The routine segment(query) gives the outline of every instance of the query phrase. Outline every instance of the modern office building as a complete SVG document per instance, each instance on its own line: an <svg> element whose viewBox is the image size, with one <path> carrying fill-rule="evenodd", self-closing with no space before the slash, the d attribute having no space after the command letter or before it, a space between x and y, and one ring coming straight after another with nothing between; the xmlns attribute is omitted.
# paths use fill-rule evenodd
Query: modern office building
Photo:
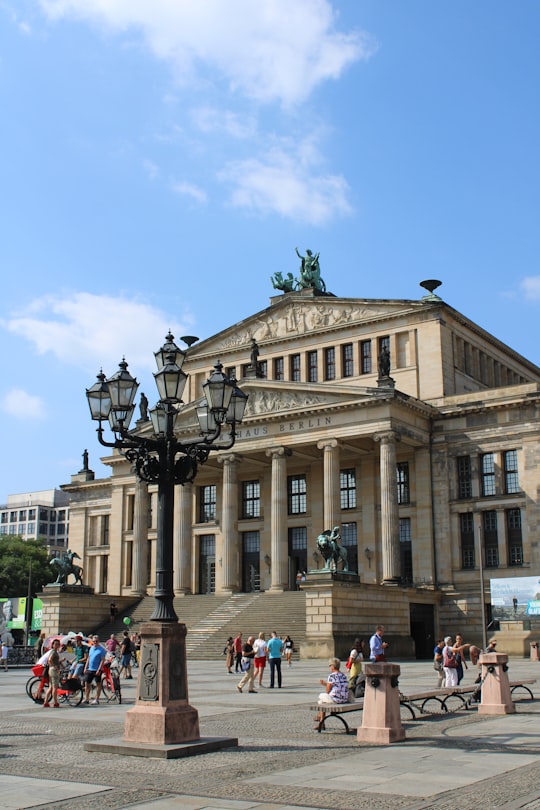
<svg viewBox="0 0 540 810"><path fill-rule="evenodd" d="M67 548L68 544L69 520L69 495L58 488L40 491L11 495L7 499L7 504L0 506L0 535L20 536L26 540L41 538L49 548L51 552Z"/></svg>
<svg viewBox="0 0 540 810"><path fill-rule="evenodd" d="M183 400L196 403L213 365L220 360L250 398L234 449L212 454L192 484L177 487L174 516L175 550L174 585L176 594L222 593L295 589L298 572L323 568L315 539L324 530L339 527L351 567L359 572L359 584L405 590L411 606L411 625L420 620L424 627L454 626L464 618L481 622L481 579L485 586L484 602L489 605L489 578L540 575L539 523L540 369L445 302L434 292L438 283L425 282L426 295L414 300L344 298L309 288L273 295L269 306L190 348L183 368L189 375ZM100 593L131 596L153 592L155 564L156 488L137 481L127 460L116 451L103 460L111 469L111 477L95 480L91 472L76 475L62 488L70 497L70 547L82 557L86 583ZM176 423L181 436L196 434L195 404L183 407ZM140 418L136 429L150 432L150 422ZM371 626L374 618L367 615L357 626Z"/></svg>

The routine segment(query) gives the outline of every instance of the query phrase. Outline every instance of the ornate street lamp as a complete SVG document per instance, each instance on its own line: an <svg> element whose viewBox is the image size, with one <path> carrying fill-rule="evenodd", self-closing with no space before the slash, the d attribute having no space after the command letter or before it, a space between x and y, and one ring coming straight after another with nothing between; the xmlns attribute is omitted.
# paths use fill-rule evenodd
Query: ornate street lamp
<svg viewBox="0 0 540 810"><path fill-rule="evenodd" d="M184 407L181 397L188 377L181 369L187 353L174 343L174 336L169 333L163 346L155 354L158 370L154 375L160 398L150 413L153 435L149 436L129 429L138 385L124 358L115 374L107 379L101 370L95 384L86 391L92 419L98 422L97 435L101 445L119 450L133 465L139 479L158 485L155 603L150 621L157 625L143 625L137 704L126 716L125 739L145 743L175 743L198 739L198 720L193 717L194 710L187 703L187 678L185 672L185 625L179 624L173 605L173 534L174 486L193 482L199 465L206 463L211 451L230 449L236 441L236 426L243 418L248 396L238 388L238 383L225 377L219 360L203 388L204 398L196 408L201 435L180 440L175 433L175 424ZM150 708L158 710L162 722L147 722ZM104 425L107 421L114 436L113 442L104 439ZM197 339L187 336L183 341L190 347ZM138 722L137 711L144 713L144 721ZM229 435L221 437L225 425Z"/></svg>

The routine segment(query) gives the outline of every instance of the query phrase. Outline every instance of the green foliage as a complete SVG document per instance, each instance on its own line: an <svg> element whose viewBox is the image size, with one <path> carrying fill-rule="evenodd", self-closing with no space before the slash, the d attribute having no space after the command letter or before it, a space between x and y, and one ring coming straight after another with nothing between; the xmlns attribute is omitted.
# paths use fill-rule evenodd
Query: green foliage
<svg viewBox="0 0 540 810"><path fill-rule="evenodd" d="M30 561L32 565L32 596L41 591L42 587L51 581L55 577L49 562L49 557L46 547L38 540L24 540L18 536L11 536L1 535L0 540L0 597L22 597L27 595Z"/></svg>

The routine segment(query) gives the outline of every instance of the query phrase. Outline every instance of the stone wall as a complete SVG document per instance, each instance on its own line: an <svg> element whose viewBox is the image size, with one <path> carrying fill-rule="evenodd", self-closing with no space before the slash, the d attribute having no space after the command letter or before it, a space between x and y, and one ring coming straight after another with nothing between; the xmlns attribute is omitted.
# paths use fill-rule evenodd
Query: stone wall
<svg viewBox="0 0 540 810"><path fill-rule="evenodd" d="M72 585L62 590L62 586L49 585L38 595L43 603L42 623L41 628L43 633L47 636L74 631L80 631L86 634L93 632L103 624L109 620L109 608L111 601L111 597L105 594L95 595L91 589L78 588ZM114 597L119 614L138 602L138 598L122 597Z"/></svg>

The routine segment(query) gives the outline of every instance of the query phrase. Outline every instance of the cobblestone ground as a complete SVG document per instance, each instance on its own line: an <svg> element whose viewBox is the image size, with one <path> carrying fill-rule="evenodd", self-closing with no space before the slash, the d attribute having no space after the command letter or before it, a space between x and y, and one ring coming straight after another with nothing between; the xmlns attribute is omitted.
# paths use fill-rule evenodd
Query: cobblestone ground
<svg viewBox="0 0 540 810"><path fill-rule="evenodd" d="M229 703L240 706L236 712L228 705L201 718L201 736L237 736L241 747L184 759L160 760L85 752L83 747L86 740L123 736L123 716L117 706L104 722L107 706L61 710L53 716L27 700L28 705L3 699L0 738L1 771L5 774L104 785L104 792L56 803L53 807L80 810L129 807L168 795L190 795L344 810L356 808L424 810L431 807L446 810L477 808L480 801L484 808L540 810L540 761L460 789L456 802L456 792L443 793L427 802L396 795L381 796L363 791L340 791L276 786L269 783L249 784L246 780L297 767L312 766L363 750L354 736L345 734L340 724L321 734L314 733L309 703L285 705L247 704L243 696L231 695ZM406 723L407 744L436 745L448 749L449 758L456 751L478 751L482 744L482 738L444 738L445 731L474 723L489 724L490 718L479 718L476 712L460 712ZM540 702L519 703L519 714L540 714ZM512 750L510 739L499 746L490 746L486 753ZM520 753L540 754L535 741L530 748L520 746ZM190 695L191 701L202 712L202 697L196 701ZM66 722L59 722L60 713L65 711ZM260 690L266 701L270 693Z"/></svg>

